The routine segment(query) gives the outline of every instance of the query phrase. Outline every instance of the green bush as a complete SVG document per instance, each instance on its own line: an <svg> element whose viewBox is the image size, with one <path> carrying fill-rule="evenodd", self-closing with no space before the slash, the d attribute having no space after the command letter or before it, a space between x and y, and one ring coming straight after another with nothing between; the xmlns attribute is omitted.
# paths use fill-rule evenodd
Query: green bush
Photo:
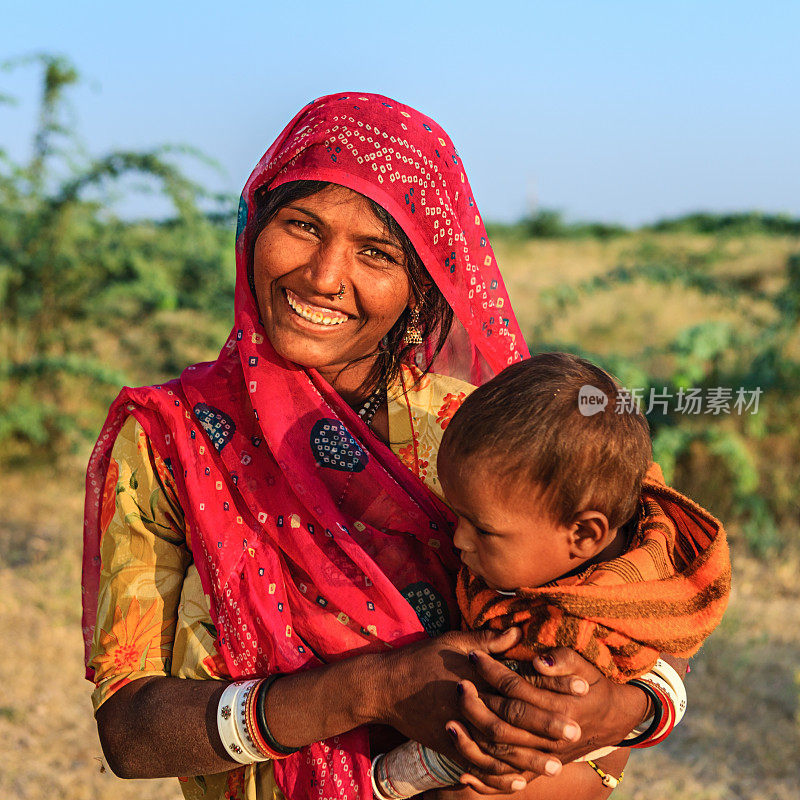
<svg viewBox="0 0 800 800"><path fill-rule="evenodd" d="M121 330L143 330L143 321L160 312L203 310L211 322L229 317L233 298L233 274L230 216L200 212L200 204L211 200L169 160L173 157L198 156L187 148L161 147L148 152L114 152L98 158L86 158L61 118L65 91L80 79L75 67L65 58L41 55L7 66L38 65L43 74L41 108L29 163L15 163L0 149L0 445L6 457L38 450L51 456L72 448L98 429L104 408L118 388L137 374L136 366L119 345ZM136 174L156 183L174 206L175 217L165 221L125 221L114 216L111 190L121 177ZM151 380L176 359L163 348L148 355Z"/></svg>

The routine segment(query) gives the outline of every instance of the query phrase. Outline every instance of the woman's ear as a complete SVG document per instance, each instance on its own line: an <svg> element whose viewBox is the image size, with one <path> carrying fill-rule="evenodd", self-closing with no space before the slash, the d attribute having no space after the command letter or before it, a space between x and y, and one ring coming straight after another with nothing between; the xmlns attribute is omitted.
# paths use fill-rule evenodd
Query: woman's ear
<svg viewBox="0 0 800 800"><path fill-rule="evenodd" d="M601 512L593 510L586 510L576 515L571 526L569 536L570 555L576 558L587 559L596 555L605 548L608 543L610 528L607 517Z"/></svg>

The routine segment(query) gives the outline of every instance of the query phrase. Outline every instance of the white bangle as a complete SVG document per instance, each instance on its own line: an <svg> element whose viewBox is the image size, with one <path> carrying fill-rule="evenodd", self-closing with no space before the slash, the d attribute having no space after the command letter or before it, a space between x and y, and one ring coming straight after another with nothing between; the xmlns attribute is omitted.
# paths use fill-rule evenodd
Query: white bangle
<svg viewBox="0 0 800 800"><path fill-rule="evenodd" d="M687 697L684 683L676 670L660 658L651 670L639 678L654 683L667 695L673 706L675 717L672 728L681 721L685 713L687 705ZM594 760L602 757L617 749L617 747L603 747L575 760L578 761ZM635 728L625 739L634 739L648 729L652 717ZM665 716L662 720L662 724L667 721L665 708ZM659 728L663 730L663 724Z"/></svg>
<svg viewBox="0 0 800 800"><path fill-rule="evenodd" d="M250 764L270 760L258 752L247 731L246 721L244 711L249 692L262 681L256 680L238 681L229 684L220 697L217 713L218 732L224 748L234 760L241 764Z"/></svg>
<svg viewBox="0 0 800 800"><path fill-rule="evenodd" d="M376 800L391 800L383 795L379 787L377 777L376 779L377 764L384 756L384 754L378 754L371 762L370 774L372 787L373 795Z"/></svg>
<svg viewBox="0 0 800 800"><path fill-rule="evenodd" d="M660 679L667 686L662 686L668 693L673 702L675 709L675 726L683 719L687 706L687 696L685 686L682 679L675 669L664 660L659 659L647 676L651 678L654 676Z"/></svg>

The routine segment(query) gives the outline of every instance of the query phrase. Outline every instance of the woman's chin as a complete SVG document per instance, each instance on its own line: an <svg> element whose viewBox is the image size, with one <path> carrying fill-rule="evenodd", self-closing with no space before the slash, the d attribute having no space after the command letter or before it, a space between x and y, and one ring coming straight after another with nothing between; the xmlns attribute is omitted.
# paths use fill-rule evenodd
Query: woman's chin
<svg viewBox="0 0 800 800"><path fill-rule="evenodd" d="M350 342L333 337L329 340L315 335L301 336L295 333L279 329L267 331L268 338L278 355L304 369L314 369L325 375L338 373L353 361L361 357L359 353L354 353L349 346Z"/></svg>

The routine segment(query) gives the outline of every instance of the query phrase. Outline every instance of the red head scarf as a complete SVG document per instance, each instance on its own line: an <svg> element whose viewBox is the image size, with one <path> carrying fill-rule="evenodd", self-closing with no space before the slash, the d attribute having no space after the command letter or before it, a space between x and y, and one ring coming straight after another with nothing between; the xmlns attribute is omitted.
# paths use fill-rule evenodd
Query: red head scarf
<svg viewBox="0 0 800 800"><path fill-rule="evenodd" d="M239 205L235 326L217 361L189 367L179 379L160 386L124 390L114 403L90 461L87 476L84 565L84 634L88 650L94 630L100 562L100 498L114 440L127 415L134 415L173 472L186 522L187 535L218 633L217 646L232 677L257 676L306 668L360 651L376 650L440 632L456 624L453 585L457 561L451 543L451 514L373 433L319 374L282 359L267 341L246 275L256 188L297 180L324 180L345 186L375 200L396 219L410 239L430 275L453 308L457 323L433 369L479 383L528 354L459 157L442 128L419 112L379 95L346 94L324 97L306 106L288 125L250 175ZM278 783L290 798L371 797L366 733L362 729L309 747L275 764ZM417 596L425 596L424 606L412 607Z"/></svg>

